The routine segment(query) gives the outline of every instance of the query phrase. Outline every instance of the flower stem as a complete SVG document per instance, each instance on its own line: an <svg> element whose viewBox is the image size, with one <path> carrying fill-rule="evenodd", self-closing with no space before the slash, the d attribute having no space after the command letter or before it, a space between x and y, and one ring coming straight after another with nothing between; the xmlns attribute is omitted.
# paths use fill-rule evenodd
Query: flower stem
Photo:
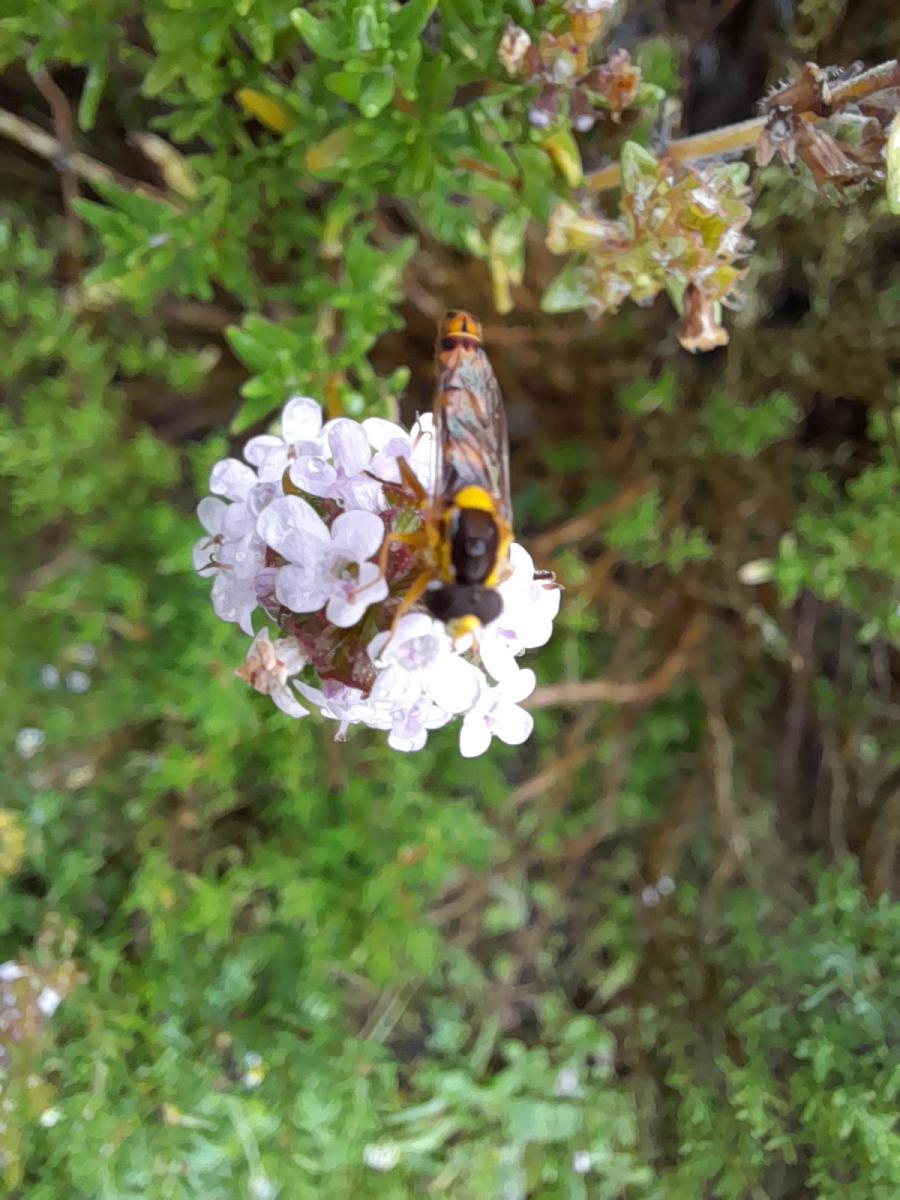
<svg viewBox="0 0 900 1200"><path fill-rule="evenodd" d="M715 157L746 151L754 146L768 118L763 116L675 140L668 145L665 152L669 159L679 162ZM830 90L830 108L835 108L844 103L862 99L884 89L900 86L900 60L895 58L832 86ZM590 190L596 192L611 190L619 186L621 173L619 163L613 163L585 176L585 184ZM796 114L803 120L814 120L818 114L810 110Z"/></svg>

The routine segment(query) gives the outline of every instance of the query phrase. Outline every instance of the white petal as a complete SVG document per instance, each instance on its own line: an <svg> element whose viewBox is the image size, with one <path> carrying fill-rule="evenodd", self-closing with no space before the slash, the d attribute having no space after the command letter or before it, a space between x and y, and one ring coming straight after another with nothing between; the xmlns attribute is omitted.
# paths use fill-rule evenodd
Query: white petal
<svg viewBox="0 0 900 1200"><path fill-rule="evenodd" d="M389 747L400 752L408 753L418 751L425 746L427 739L427 730L421 727L415 735L405 736L392 730L389 734L387 739Z"/></svg>
<svg viewBox="0 0 900 1200"><path fill-rule="evenodd" d="M321 573L315 570L308 570L303 566L291 564L280 568L276 577L275 594L279 602L294 613L307 613L319 611L325 604L329 595L329 590L322 578Z"/></svg>
<svg viewBox="0 0 900 1200"><path fill-rule="evenodd" d="M308 711L301 705L287 685L277 685L272 688L270 695L277 707L291 717L300 718L308 715Z"/></svg>
<svg viewBox="0 0 900 1200"><path fill-rule="evenodd" d="M483 666L495 680L500 681L518 671L515 654L518 646L514 640L506 637L494 624L484 631L479 646L479 654Z"/></svg>
<svg viewBox="0 0 900 1200"><path fill-rule="evenodd" d="M273 450L284 449L284 441L276 435L264 434L249 439L244 447L243 454L245 460L255 468L259 468L265 461Z"/></svg>
<svg viewBox="0 0 900 1200"><path fill-rule="evenodd" d="M239 579L235 579L234 598L236 613L236 619L239 626L245 633L252 637L254 633L252 622L252 615L257 606L254 582L252 578Z"/></svg>
<svg viewBox="0 0 900 1200"><path fill-rule="evenodd" d="M290 461L287 447L278 439L279 445L271 449L257 468L260 481L279 484Z"/></svg>
<svg viewBox="0 0 900 1200"><path fill-rule="evenodd" d="M223 500L213 497L204 497L197 506L197 515L204 529L211 535L216 535L222 532L224 518L228 507Z"/></svg>
<svg viewBox="0 0 900 1200"><path fill-rule="evenodd" d="M383 521L372 512L355 511L342 513L333 522L331 532L333 547L352 561L361 564L374 555L380 547L384 539L385 529Z"/></svg>
<svg viewBox="0 0 900 1200"><path fill-rule="evenodd" d="M346 591L342 588L332 592L326 608L326 618L338 628L348 628L358 623L368 606L378 602L387 595L388 587L375 564L364 564L353 590Z"/></svg>
<svg viewBox="0 0 900 1200"><path fill-rule="evenodd" d="M429 683L429 693L434 701L440 704L442 709L451 714L466 712L475 705L485 685L485 678L478 668L456 655L450 655L441 660L432 673Z"/></svg>
<svg viewBox="0 0 900 1200"><path fill-rule="evenodd" d="M332 423L328 439L335 467L346 477L355 476L368 467L371 459L371 452L366 434L358 423L348 418L339 418Z"/></svg>
<svg viewBox="0 0 900 1200"><path fill-rule="evenodd" d="M513 543L510 547L509 556L514 578L523 583L531 583L534 575L534 565L532 557L520 543Z"/></svg>
<svg viewBox="0 0 900 1200"><path fill-rule="evenodd" d="M516 675L504 680L502 685L503 697L518 704L533 692L536 682L535 672L529 668L518 670Z"/></svg>
<svg viewBox="0 0 900 1200"><path fill-rule="evenodd" d="M290 465L290 478L295 486L313 496L327 497L332 495L337 479L336 468L319 453L309 455L301 455Z"/></svg>
<svg viewBox="0 0 900 1200"><path fill-rule="evenodd" d="M251 579L264 564L265 552L265 545L255 532L253 531L237 541L224 544L222 548L222 561L231 565L236 585L239 580Z"/></svg>
<svg viewBox="0 0 900 1200"><path fill-rule="evenodd" d="M321 548L330 542L330 535L324 522L306 501L299 497L291 495L278 498L265 508L257 519L257 533L269 546L291 562L300 563L312 555L321 554Z"/></svg>
<svg viewBox="0 0 900 1200"><path fill-rule="evenodd" d="M306 664L308 660L296 638L292 637L284 637L276 640L273 644L274 651L277 659L283 666L289 676L299 673Z"/></svg>
<svg viewBox="0 0 900 1200"><path fill-rule="evenodd" d="M217 616L222 620L229 622L237 621L237 613L235 602L234 588L230 571L224 569L217 572L211 594L212 606Z"/></svg>
<svg viewBox="0 0 900 1200"><path fill-rule="evenodd" d="M433 634L439 637L443 633L449 647L449 640L444 631L442 626L426 613L409 613L400 618L392 630L377 634L370 642L367 649L371 661L377 665L383 656L385 662L393 662L408 657L408 650L404 650L404 643L416 639L427 637Z"/></svg>
<svg viewBox="0 0 900 1200"><path fill-rule="evenodd" d="M256 519L254 515L250 512L246 503L239 502L228 505L223 524L223 534L227 540L234 541L241 539L254 530Z"/></svg>
<svg viewBox="0 0 900 1200"><path fill-rule="evenodd" d="M491 739L491 731L483 716L475 712L467 715L463 722L460 730L459 743L460 754L467 758L477 757L486 752L490 745Z"/></svg>
<svg viewBox="0 0 900 1200"><path fill-rule="evenodd" d="M281 489L275 482L263 481L256 485L249 494L247 500L248 510L256 517L275 499L281 496Z"/></svg>
<svg viewBox="0 0 900 1200"><path fill-rule="evenodd" d="M301 695L311 703L317 706L324 712L328 702L324 692L320 689L300 681L296 681L294 686Z"/></svg>
<svg viewBox="0 0 900 1200"><path fill-rule="evenodd" d="M316 401L308 397L296 396L288 400L283 410L281 424L283 438L286 443L315 440L320 432L322 424L322 408Z"/></svg>
<svg viewBox="0 0 900 1200"><path fill-rule="evenodd" d="M408 443L408 436L405 430L399 425L383 418L374 417L365 419L362 423L362 427L373 450L380 452L392 439L402 439Z"/></svg>
<svg viewBox="0 0 900 1200"><path fill-rule="evenodd" d="M420 673L407 671L396 665L390 664L378 672L370 694L370 699L373 704L394 709L410 708L421 699L423 681Z"/></svg>
<svg viewBox="0 0 900 1200"><path fill-rule="evenodd" d="M518 706L513 704L500 704L495 713L492 734L509 745L517 745L526 741L531 734L534 722L531 714Z"/></svg>
<svg viewBox="0 0 900 1200"><path fill-rule="evenodd" d="M242 501L257 482L257 476L251 467L234 458L228 458L215 464L211 472L209 485L210 491L218 495L222 495L233 501Z"/></svg>

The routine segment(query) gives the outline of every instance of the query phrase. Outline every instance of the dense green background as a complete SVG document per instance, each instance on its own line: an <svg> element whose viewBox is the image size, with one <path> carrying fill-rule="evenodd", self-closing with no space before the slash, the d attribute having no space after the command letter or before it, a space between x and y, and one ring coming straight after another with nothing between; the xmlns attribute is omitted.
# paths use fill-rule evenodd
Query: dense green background
<svg viewBox="0 0 900 1200"><path fill-rule="evenodd" d="M77 147L159 194L89 184L64 216L54 164L1 140L0 589L0 735L6 750L0 809L0 955L27 973L0 983L2 1192L18 1200L363 1197L895 1200L900 1193L900 909L897 905L900 539L898 226L876 189L837 203L775 166L754 176L753 258L729 350L692 360L678 348L666 302L604 320L542 313L539 298L561 266L542 245L550 208L571 192L527 125L531 91L508 80L495 55L507 14L535 33L561 19L562 4L322 0L293 18L287 1L47 0L0 16L0 107L51 130L47 96L76 109ZM212 616L205 584L189 573L195 506L212 463L261 427L294 388L333 397L352 415L427 407L434 317L452 302L481 312L510 411L519 535L567 586L555 641L530 657L541 682L663 677L641 704L580 703L539 710L531 743L463 762L450 727L409 758L362 730L342 745L315 718L294 724L232 677L247 639ZM686 131L742 118L790 59L877 63L900 43L894 3L706 3L619 5L617 33L655 85L683 101ZM649 133L649 109L579 139L587 167ZM242 87L277 101L284 132L252 118ZM514 312L491 315L499 264L513 283ZM179 152L161 160L134 136L151 131ZM594 514L556 550L560 524L580 513ZM49 1018L37 1005L47 986L66 997ZM45 737L30 758L22 729ZM691 645L666 676L686 629Z"/></svg>

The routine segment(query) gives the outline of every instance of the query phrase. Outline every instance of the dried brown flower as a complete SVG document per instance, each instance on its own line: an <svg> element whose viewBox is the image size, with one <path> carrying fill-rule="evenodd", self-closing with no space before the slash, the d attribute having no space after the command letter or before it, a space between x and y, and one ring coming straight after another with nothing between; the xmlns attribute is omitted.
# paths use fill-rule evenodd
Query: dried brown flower
<svg viewBox="0 0 900 1200"><path fill-rule="evenodd" d="M693 353L707 351L726 345L730 336L717 319L714 302L705 296L698 285L691 280L685 289L683 300L683 313L677 332L679 342L684 349Z"/></svg>

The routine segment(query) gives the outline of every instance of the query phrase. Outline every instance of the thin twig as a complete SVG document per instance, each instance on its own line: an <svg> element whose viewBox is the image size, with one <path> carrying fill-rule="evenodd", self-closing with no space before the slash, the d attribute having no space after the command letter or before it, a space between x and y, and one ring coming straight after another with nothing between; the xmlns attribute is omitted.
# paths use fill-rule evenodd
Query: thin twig
<svg viewBox="0 0 900 1200"><path fill-rule="evenodd" d="M75 151L67 156L61 142L40 127L6 110L0 109L0 135L16 143L37 156L55 164L62 162L77 177L91 184L112 183L126 190L137 192L167 204L171 207L177 207L170 196L151 185L134 180L79 151Z"/></svg>
<svg viewBox="0 0 900 1200"><path fill-rule="evenodd" d="M666 157L673 162L684 162L724 156L749 150L755 145L768 119L768 114L731 125L675 140L666 149ZM849 102L862 99L884 89L900 85L900 60L894 59L878 65L856 76L830 86L830 107L835 108ZM620 185L621 171L618 163L612 163L585 176L584 184L592 191L599 192L615 189ZM810 121L818 119L819 114L810 112L796 114L801 120Z"/></svg>
<svg viewBox="0 0 900 1200"><path fill-rule="evenodd" d="M46 100L50 110L54 128L61 150L61 157L57 160L67 233L67 247L76 265L81 256L81 224L73 203L79 198L79 186L77 177L71 166L71 161L74 151L74 123L71 107L66 96L46 70L38 70L32 77L36 86Z"/></svg>
<svg viewBox="0 0 900 1200"><path fill-rule="evenodd" d="M690 663L692 652L700 638L704 624L702 614L697 613L690 621L677 645L668 657L654 673L643 681L623 682L602 679L555 684L537 689L524 706L534 709L590 702L604 702L618 704L635 704L649 702L667 691L676 678L686 670Z"/></svg>
<svg viewBox="0 0 900 1200"><path fill-rule="evenodd" d="M557 527L533 539L531 547L534 556L540 559L552 553L562 546L583 541L598 533L609 517L622 512L653 487L653 480L648 479L625 487L610 501L595 507L570 519Z"/></svg>

